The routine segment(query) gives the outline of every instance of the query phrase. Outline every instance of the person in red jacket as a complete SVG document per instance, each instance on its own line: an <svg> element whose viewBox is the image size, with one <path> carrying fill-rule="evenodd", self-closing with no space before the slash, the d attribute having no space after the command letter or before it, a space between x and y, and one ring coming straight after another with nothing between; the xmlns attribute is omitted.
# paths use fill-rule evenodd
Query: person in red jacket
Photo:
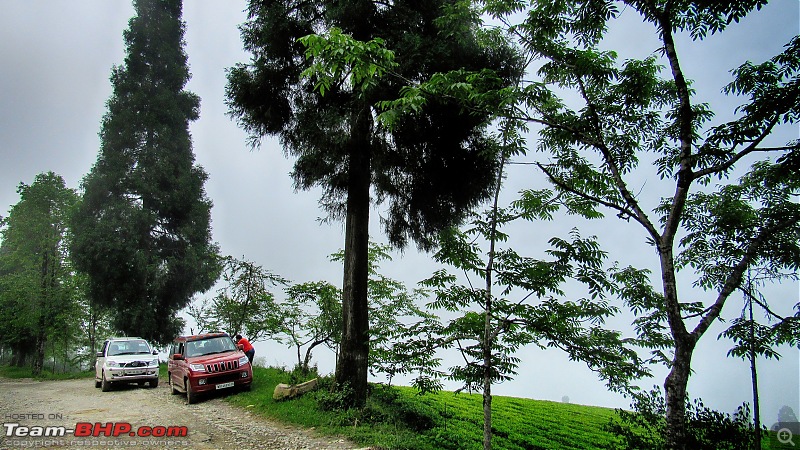
<svg viewBox="0 0 800 450"><path fill-rule="evenodd" d="M254 357L255 352L254 348L248 340L243 337L239 334L237 334L236 337L237 342L237 346L246 354L251 365L252 365Z"/></svg>

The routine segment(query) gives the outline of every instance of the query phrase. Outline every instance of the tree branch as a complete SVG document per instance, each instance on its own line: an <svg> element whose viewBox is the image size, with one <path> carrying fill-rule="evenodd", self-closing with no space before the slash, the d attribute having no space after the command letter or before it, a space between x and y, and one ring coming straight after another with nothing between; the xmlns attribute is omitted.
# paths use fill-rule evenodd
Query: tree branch
<svg viewBox="0 0 800 450"><path fill-rule="evenodd" d="M698 178L707 175L721 172L728 169L744 157L754 152L765 152L787 150L797 148L797 146L766 148L759 149L757 146L770 134L772 130L779 120L779 116L776 115L770 122L768 126L763 130L761 134L744 149L732 156L729 160L717 165L695 172L693 177Z"/></svg>
<svg viewBox="0 0 800 450"><path fill-rule="evenodd" d="M657 230L650 221L646 214L641 208L638 202L628 188L624 180L620 169L613 155L603 139L602 134L602 126L600 118L596 111L596 107L589 97L582 78L578 77L578 83L581 94L589 109L596 135L593 139L596 139L595 147L600 151L606 164L610 171L617 189L622 196L628 206L633 212L630 216L635 218L638 222L644 226L647 231L653 238L657 240L659 235Z"/></svg>
<svg viewBox="0 0 800 450"><path fill-rule="evenodd" d="M747 290L739 286L739 290L743 292L748 298L763 308L768 314L782 322L795 321L800 320L800 317L792 316L785 317L778 314L771 310L769 306L751 293Z"/></svg>
<svg viewBox="0 0 800 450"><path fill-rule="evenodd" d="M743 275L746 270L755 257L762 244L769 239L776 233L800 221L800 217L791 217L788 219L778 223L773 226L762 229L758 236L752 240L741 260L735 265L732 271L728 276L714 304L708 309L708 313L703 317L691 333L695 342L701 337L710 326L713 321L718 318L726 301L734 290L740 286Z"/></svg>
<svg viewBox="0 0 800 450"><path fill-rule="evenodd" d="M618 211L620 217L626 216L631 217L638 222L656 239L659 237L658 232L645 216L644 220L634 212L625 207L575 189L570 185L557 177L544 166L540 163L535 163L555 185L566 191L576 195L580 197L600 204L611 209Z"/></svg>

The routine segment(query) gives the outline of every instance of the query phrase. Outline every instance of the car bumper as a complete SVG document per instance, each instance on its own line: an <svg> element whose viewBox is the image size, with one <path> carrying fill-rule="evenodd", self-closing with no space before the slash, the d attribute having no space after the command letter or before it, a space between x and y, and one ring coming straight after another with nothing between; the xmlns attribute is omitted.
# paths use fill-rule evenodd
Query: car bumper
<svg viewBox="0 0 800 450"><path fill-rule="evenodd" d="M205 375L201 373L196 373L190 380L192 390L199 393L249 386L252 382L252 374L248 367L247 369L234 370L230 372L209 374Z"/></svg>
<svg viewBox="0 0 800 450"><path fill-rule="evenodd" d="M158 378L158 367L123 368L108 367L105 370L107 380L112 382L121 381L149 381Z"/></svg>

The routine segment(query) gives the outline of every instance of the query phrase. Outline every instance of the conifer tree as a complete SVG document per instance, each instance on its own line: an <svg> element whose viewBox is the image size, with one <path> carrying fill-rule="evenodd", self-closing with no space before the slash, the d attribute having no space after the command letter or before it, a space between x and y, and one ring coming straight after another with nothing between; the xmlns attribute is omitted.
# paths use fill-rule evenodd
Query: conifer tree
<svg viewBox="0 0 800 450"><path fill-rule="evenodd" d="M174 314L188 304L194 294L209 289L217 278L216 246L210 241L210 202L203 191L207 174L194 161L189 124L199 117L199 97L183 89L190 77L184 46L185 26L181 19L183 3L179 0L134 0L135 14L124 34L127 53L124 65L112 68L113 93L107 104L108 110L102 122L100 151L96 164L83 181L84 197L74 221L76 237L72 250L76 265L90 277L90 294L98 303L113 308L113 325L121 331L162 343L167 342L182 330L183 321Z"/></svg>
<svg viewBox="0 0 800 450"><path fill-rule="evenodd" d="M462 219L468 210L488 198L497 168L491 142L484 133L487 114L471 114L445 99L432 99L416 117L402 119L390 133L375 124L376 105L381 101L394 99L409 81L427 79L432 73L462 68L476 69L490 67L512 78L515 58L505 47L490 46L490 40L477 38L473 12L461 2L451 0L387 2L368 0L306 2L295 0L250 1L248 21L241 27L245 48L253 55L250 62L230 69L227 95L230 112L249 133L255 144L265 135L278 135L288 155L297 157L292 175L297 189L323 188L321 203L333 218L345 221L342 342L336 372L337 383L353 388L352 403L362 405L366 397L369 343L368 294L368 229L372 189L378 202L385 201L389 204L383 222L390 241L400 247L412 240L423 248L429 248L437 232ZM321 92L313 80L303 75L310 65L301 37L331 32L365 43L378 37L395 56L394 76L367 80L359 86L341 79Z"/></svg>

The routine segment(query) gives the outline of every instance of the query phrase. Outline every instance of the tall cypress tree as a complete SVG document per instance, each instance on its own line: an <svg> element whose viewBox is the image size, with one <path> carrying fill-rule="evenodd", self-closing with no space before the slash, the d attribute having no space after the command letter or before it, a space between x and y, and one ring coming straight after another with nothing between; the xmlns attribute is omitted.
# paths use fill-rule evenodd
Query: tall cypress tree
<svg viewBox="0 0 800 450"><path fill-rule="evenodd" d="M227 93L230 112L249 133L255 143L264 135L278 135L288 154L297 157L292 175L297 188L306 189L318 186L324 190L321 203L334 218L345 220L342 342L336 372L337 383L351 385L353 404L363 404L366 397L369 338L367 293L370 196L372 188L378 202L386 201L389 207L383 221L390 240L400 247L413 240L424 248L429 248L436 233L463 218L467 211L489 196L497 167L492 141L486 136L487 115L468 113L446 99L432 98L417 116L401 118L390 132L377 126L374 120L377 102L398 98L401 87L408 83L428 79L433 73L459 69L494 68L508 79L516 76L514 55L506 48L488 47L476 36L474 20L461 2L452 0L383 2L364 0L306 2L300 0L250 1L249 19L241 28L245 48L253 54L251 61L230 69ZM334 85L322 95L314 90L314 82L300 75L309 66L300 37L328 31L336 27L361 42L381 37L399 64L394 77L386 77L364 90L345 83ZM458 11L468 14L449 15Z"/></svg>
<svg viewBox="0 0 800 450"><path fill-rule="evenodd" d="M114 310L113 324L121 331L165 344L183 329L183 321L174 314L188 304L194 294L209 289L217 278L216 246L211 243L210 218L211 203L205 195L204 186L207 175L195 162L188 125L199 117L199 97L183 89L190 77L184 48L181 0L134 0L135 14L124 33L127 55L124 64L113 68L111 78L113 93L107 104L108 110L102 122L101 147L97 162L83 181L84 198L74 219L75 236L73 254L77 267L89 275L91 297Z"/></svg>

